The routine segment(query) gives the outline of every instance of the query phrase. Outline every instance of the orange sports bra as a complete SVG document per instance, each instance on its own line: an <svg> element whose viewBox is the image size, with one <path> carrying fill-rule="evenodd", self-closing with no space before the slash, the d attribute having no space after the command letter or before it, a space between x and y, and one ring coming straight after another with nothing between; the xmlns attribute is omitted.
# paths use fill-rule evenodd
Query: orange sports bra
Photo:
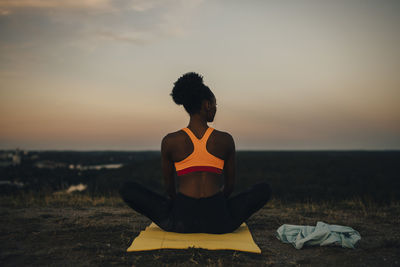
<svg viewBox="0 0 400 267"><path fill-rule="evenodd" d="M174 163L178 176L188 173L192 172L201 171L213 172L218 173L222 173L225 161L209 153L206 148L207 141L214 128L209 127L201 139L198 139L192 132L189 128L183 128L182 130L186 132L190 138L193 144L194 148L193 152L186 158L184 160Z"/></svg>

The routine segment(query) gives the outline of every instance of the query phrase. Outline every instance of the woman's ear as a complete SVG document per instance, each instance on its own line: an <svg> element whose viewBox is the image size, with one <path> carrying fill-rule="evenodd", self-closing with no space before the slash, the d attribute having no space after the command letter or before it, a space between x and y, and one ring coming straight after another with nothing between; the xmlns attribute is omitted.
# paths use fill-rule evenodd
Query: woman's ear
<svg viewBox="0 0 400 267"><path fill-rule="evenodd" d="M207 111L211 110L212 105L211 101L210 101L206 99L203 101L203 104L204 106Z"/></svg>
<svg viewBox="0 0 400 267"><path fill-rule="evenodd" d="M211 101L207 100L207 110L211 110L212 105Z"/></svg>

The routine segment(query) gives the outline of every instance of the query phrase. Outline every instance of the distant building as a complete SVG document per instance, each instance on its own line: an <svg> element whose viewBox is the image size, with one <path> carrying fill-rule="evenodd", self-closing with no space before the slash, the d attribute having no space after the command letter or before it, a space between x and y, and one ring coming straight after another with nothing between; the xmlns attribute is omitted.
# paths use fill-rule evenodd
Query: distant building
<svg viewBox="0 0 400 267"><path fill-rule="evenodd" d="M27 151L23 151L23 153L22 154L19 148L16 148L14 152L10 152L10 151L5 152L5 151L0 154L0 166L3 167L11 165L15 166L20 165L22 160L22 156L27 154Z"/></svg>

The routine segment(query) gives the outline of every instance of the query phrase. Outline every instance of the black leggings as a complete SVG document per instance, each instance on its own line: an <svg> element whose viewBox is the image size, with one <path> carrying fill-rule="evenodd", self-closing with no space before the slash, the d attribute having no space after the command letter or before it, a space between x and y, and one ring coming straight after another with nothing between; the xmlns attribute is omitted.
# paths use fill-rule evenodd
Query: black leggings
<svg viewBox="0 0 400 267"><path fill-rule="evenodd" d="M135 182L128 182L123 184L120 190L120 194L122 198L131 208L152 220L156 224L165 231L184 233L212 233L219 234L232 232L236 229L254 213L263 207L270 198L270 186L266 183L257 183L247 190L233 197L227 198L220 192L212 196L204 198L194 198L178 193L175 199L171 200L150 190Z"/></svg>

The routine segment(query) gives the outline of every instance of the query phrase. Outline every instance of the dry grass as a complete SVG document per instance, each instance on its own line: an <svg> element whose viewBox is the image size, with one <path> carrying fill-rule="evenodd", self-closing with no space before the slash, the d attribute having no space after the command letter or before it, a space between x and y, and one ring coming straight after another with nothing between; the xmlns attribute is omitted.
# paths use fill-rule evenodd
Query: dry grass
<svg viewBox="0 0 400 267"><path fill-rule="evenodd" d="M123 201L120 197L116 196L90 196L89 194L81 193L74 193L70 194L66 193L44 194L37 194L29 192L30 193L25 193L14 196L1 196L0 200L3 206L19 207L38 206L76 207L95 206L120 206L125 205Z"/></svg>
<svg viewBox="0 0 400 267"><path fill-rule="evenodd" d="M364 218L383 218L395 216L397 215L398 221L400 222L400 201L392 201L391 203L383 205L369 200L366 201L360 198L352 198L350 199L346 199L339 201L301 202L291 203L283 202L278 199L272 199L266 206L272 209L278 209L289 214L301 214L310 217L316 217L321 216L332 219L342 218L344 214L348 215L348 211L351 211L353 216L356 216Z"/></svg>
<svg viewBox="0 0 400 267"><path fill-rule="evenodd" d="M149 219L133 211L118 196L94 197L84 193L72 194L33 194L27 193L15 197L7 196L0 197L1 204L0 229L0 261L5 266L23 266L27 265L42 266L63 266L67 265L88 266L109 265L128 266L272 266L395 266L399 264L400 235L397 229L400 222L400 202L393 202L389 205L383 206L360 199L352 199L335 202L322 202L286 203L278 199L273 199L247 221L254 239L262 251L261 255L235 251L212 251L190 248L186 250L162 250L127 253L126 249L137 235L150 223ZM276 229L283 224L314 225L318 221L334 224L350 226L359 232L362 238L354 251L337 247L315 247L305 248L300 251L294 249L292 245L280 242L276 237Z"/></svg>
<svg viewBox="0 0 400 267"><path fill-rule="evenodd" d="M388 211L399 210L400 206L400 201L393 201L389 204L383 205L376 203L369 199L353 198L336 201L326 201L314 202L310 201L304 202L287 202L274 198L268 202L267 207L273 209L277 209L288 212L299 212L310 215L315 214L323 214L327 215L336 213L339 210L353 210L358 216L386 216ZM0 201L2 206L15 207L44 206L67 207L104 206L119 207L125 205L122 199L117 195L103 196L92 196L86 193L66 193L40 194L28 192L14 196L0 196Z"/></svg>

